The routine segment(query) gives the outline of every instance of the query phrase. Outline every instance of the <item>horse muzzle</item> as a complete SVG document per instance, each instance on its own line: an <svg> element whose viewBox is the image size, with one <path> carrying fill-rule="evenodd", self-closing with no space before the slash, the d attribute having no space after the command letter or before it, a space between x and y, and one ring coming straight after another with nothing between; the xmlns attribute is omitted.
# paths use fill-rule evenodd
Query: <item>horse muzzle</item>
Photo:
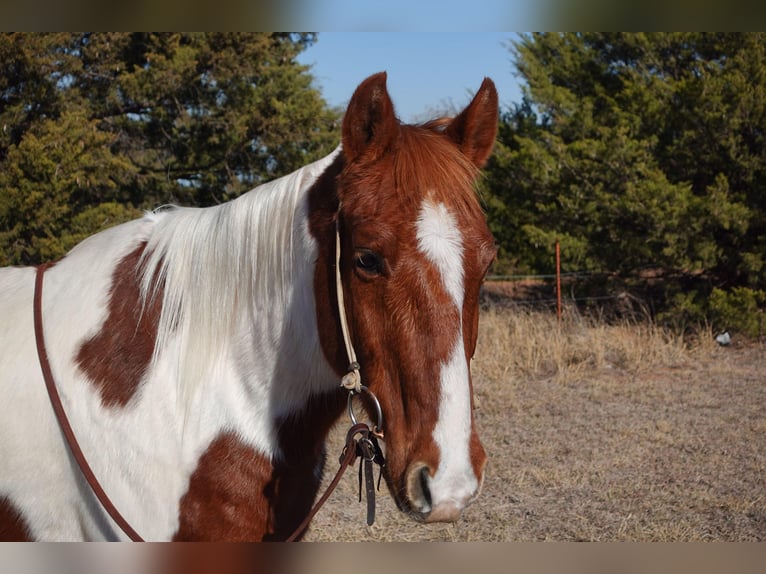
<svg viewBox="0 0 766 574"><path fill-rule="evenodd" d="M412 515L417 519L427 523L442 522L455 522L459 520L464 509L475 499L478 494L480 482L472 473L461 473L448 478L441 477L436 473L425 463L413 463L407 474L406 487L407 504Z"/></svg>

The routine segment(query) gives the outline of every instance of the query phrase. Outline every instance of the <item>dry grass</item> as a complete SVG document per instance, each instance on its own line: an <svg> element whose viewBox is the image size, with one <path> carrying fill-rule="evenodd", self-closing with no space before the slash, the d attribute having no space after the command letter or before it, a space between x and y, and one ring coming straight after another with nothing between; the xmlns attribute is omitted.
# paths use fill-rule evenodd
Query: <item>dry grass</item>
<svg viewBox="0 0 766 574"><path fill-rule="evenodd" d="M481 497L456 525L420 525L399 514L387 493L380 493L377 524L367 528L363 504L356 503L355 476L348 476L315 520L307 540L471 541L584 540L612 541L765 540L766 532L766 353L762 344L737 344L724 348L716 346L707 332L684 340L646 321L611 325L568 311L560 325L552 314L493 307L482 314L478 352L473 364L479 430L491 460ZM326 474L333 474L346 422L342 421L332 440Z"/></svg>
<svg viewBox="0 0 766 574"><path fill-rule="evenodd" d="M564 309L561 325L554 314L519 308L496 307L482 312L480 338L474 365L474 376L504 381L510 377L552 377L561 382L572 382L601 369L616 369L628 372L635 372L660 365L674 364L712 347L712 343L699 344L708 337L693 336L685 338L660 328L648 321L624 321L615 325L582 315L572 308Z"/></svg>

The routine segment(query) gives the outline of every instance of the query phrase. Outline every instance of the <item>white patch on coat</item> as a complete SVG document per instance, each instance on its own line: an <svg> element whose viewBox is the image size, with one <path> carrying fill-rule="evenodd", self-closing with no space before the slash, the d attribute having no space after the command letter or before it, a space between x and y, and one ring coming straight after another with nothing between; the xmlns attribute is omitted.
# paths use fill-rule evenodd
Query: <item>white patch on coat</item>
<svg viewBox="0 0 766 574"><path fill-rule="evenodd" d="M443 203L435 204L427 200L423 205L417 223L417 239L419 248L440 273L444 288L452 300L461 319L454 327L456 331L454 348L445 362L441 364L439 415L434 431L434 439L440 450L440 460L438 468L429 485L433 509L443 504L452 504L461 509L478 488L478 481L474 473L470 457L471 409L468 362L465 355L462 320L462 312L464 296L464 283L463 238L455 218Z"/></svg>

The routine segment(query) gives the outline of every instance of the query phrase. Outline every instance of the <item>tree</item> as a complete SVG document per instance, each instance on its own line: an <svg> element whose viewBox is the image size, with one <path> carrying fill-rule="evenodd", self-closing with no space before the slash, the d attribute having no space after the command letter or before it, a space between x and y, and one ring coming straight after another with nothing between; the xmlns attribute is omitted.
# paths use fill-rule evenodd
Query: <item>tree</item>
<svg viewBox="0 0 766 574"><path fill-rule="evenodd" d="M528 35L513 45L517 69L527 82L524 101L501 118L501 151L488 176L491 219L519 213L511 231L516 235L514 249L520 250L520 261L536 271L549 271L554 238L560 238L563 258L572 269L613 272L623 279L638 278L650 270L666 275L661 305L691 294L699 310L714 287L726 290L738 286L760 291L766 287L766 269L762 263L766 239L766 197L762 191L766 182L766 152L763 127L766 123L766 36L762 34L703 34L699 33L647 34L588 33Z"/></svg>
<svg viewBox="0 0 766 574"><path fill-rule="evenodd" d="M32 263L60 256L77 241L103 227L136 216L141 210L167 203L205 206L230 199L262 182L291 171L329 152L337 144L336 127L339 111L330 110L312 83L308 68L297 63L295 57L316 39L313 34L209 34L88 33L84 34L0 34L0 228L0 264Z"/></svg>

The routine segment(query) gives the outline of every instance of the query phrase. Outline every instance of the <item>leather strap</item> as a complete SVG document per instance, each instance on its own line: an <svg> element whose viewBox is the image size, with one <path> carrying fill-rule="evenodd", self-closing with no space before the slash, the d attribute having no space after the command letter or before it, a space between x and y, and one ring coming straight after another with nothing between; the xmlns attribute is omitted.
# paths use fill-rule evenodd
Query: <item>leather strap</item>
<svg viewBox="0 0 766 574"><path fill-rule="evenodd" d="M340 459L340 466L334 477L323 494L302 522L285 541L288 542L293 542L304 532L313 518L329 497L338 485L343 475L350 465L352 466L357 457L361 455L356 437L357 434L362 434L365 439L372 433L366 423L356 423L348 430L346 443ZM373 508L372 515L374 519L374 489L372 493L373 501ZM369 519L369 507L368 509L368 521Z"/></svg>
<svg viewBox="0 0 766 574"><path fill-rule="evenodd" d="M373 478L373 463L381 466L378 484L379 489L382 472L382 468L386 463L374 432L368 430L357 442L357 447L358 455L361 459L359 470L359 500L361 503L363 478L364 476L364 482L367 506L367 525L370 526L374 523L376 510L375 493L375 482Z"/></svg>
<svg viewBox="0 0 766 574"><path fill-rule="evenodd" d="M65 411L53 377L45 345L42 317L42 296L44 272L51 264L44 264L37 267L34 296L34 327L38 357L51 404L67 444L80 469L92 490L108 514L132 541L144 541L120 513L104 491L84 455L80 447Z"/></svg>

